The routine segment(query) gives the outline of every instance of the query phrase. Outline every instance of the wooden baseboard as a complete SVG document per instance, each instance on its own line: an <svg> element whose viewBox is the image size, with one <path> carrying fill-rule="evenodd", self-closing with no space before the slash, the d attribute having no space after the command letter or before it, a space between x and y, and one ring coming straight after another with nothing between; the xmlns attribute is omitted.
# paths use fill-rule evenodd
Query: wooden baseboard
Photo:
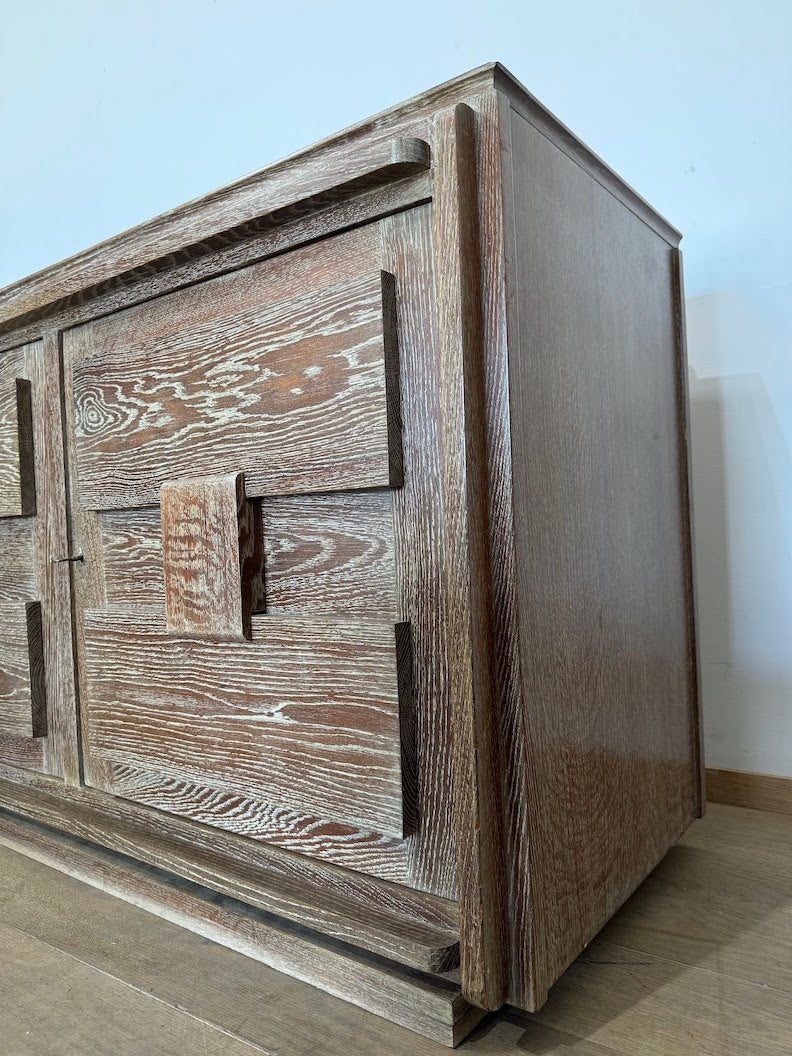
<svg viewBox="0 0 792 1056"><path fill-rule="evenodd" d="M461 996L459 984L453 977L435 977L406 968L329 939L166 872L0 809L0 844L17 851L194 932L449 1047L457 1046L486 1013L468 1004Z"/></svg>
<svg viewBox="0 0 792 1056"><path fill-rule="evenodd" d="M784 777L729 770L708 769L706 771L707 799L711 802L743 807L760 810L792 814L792 777Z"/></svg>

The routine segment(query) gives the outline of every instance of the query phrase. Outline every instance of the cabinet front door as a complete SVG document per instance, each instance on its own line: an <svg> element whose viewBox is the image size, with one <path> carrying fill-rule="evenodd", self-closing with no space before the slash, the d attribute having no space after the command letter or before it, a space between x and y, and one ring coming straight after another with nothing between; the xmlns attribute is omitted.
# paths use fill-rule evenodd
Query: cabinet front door
<svg viewBox="0 0 792 1056"><path fill-rule="evenodd" d="M0 353L0 763L66 778L72 783L78 782L75 705L73 695L69 589L57 339L38 340Z"/></svg>
<svg viewBox="0 0 792 1056"><path fill-rule="evenodd" d="M430 856L421 847L440 828L443 806L420 809L433 790L417 777L417 739L429 731L437 740L444 705L422 677L416 686L416 649L442 656L442 631L427 633L411 551L426 555L420 573L430 605L440 556L418 536L438 518L436 473L427 486L421 461L434 459L433 440L411 418L432 415L432 362L428 207L356 229L67 330L63 339L73 521L85 562L76 569L78 659L86 782L96 787L191 819L448 894L449 876L423 866Z"/></svg>

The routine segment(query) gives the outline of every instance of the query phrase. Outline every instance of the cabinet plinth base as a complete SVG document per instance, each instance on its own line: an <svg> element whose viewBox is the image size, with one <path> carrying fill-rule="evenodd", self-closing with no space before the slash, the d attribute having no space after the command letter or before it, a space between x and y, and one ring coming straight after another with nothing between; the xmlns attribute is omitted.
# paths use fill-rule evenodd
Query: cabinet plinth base
<svg viewBox="0 0 792 1056"><path fill-rule="evenodd" d="M319 935L179 877L22 818L0 808L0 844L245 955L428 1038L452 1047L460 1043L486 1013L463 999L458 982L414 971Z"/></svg>

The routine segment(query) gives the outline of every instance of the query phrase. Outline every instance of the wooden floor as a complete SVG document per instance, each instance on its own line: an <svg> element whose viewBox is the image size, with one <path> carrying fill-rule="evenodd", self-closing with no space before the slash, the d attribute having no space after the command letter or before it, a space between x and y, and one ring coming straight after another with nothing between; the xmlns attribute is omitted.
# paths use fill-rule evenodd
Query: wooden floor
<svg viewBox="0 0 792 1056"><path fill-rule="evenodd" d="M535 1018L510 1012L487 1018L457 1052L464 1054L603 1056L614 1053L632 1056L759 1056L792 1053L792 817L710 804L708 816L694 827L556 986L546 1007ZM262 1052L284 1056L426 1056L449 1051L0 847L0 1056L248 1056Z"/></svg>

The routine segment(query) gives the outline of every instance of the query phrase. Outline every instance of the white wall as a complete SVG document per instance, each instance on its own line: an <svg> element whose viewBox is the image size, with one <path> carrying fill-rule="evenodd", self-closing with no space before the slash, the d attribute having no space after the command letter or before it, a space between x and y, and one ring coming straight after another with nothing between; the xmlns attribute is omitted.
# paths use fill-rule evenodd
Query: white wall
<svg viewBox="0 0 792 1056"><path fill-rule="evenodd" d="M688 299L687 310L691 365L692 446L700 620L699 638L705 706L707 765L792 776L792 286L788 282Z"/></svg>
<svg viewBox="0 0 792 1056"><path fill-rule="evenodd" d="M501 0L448 3L264 3L253 0L150 0L3 3L0 25L0 285L38 269L473 66L496 57L684 232L693 408L693 431L708 764L792 775L792 478L790 463L792 292L792 135L792 7L787 0L523 3Z"/></svg>

